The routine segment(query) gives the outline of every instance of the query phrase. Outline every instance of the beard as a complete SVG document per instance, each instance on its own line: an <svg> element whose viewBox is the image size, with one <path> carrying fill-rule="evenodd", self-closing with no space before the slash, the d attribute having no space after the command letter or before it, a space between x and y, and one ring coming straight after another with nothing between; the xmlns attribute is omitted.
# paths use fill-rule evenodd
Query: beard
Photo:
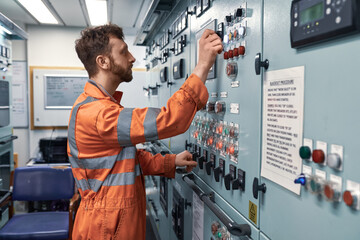
<svg viewBox="0 0 360 240"><path fill-rule="evenodd" d="M120 65L116 64L112 56L110 56L110 69L111 73L112 73L118 77L121 81L122 82L131 82L131 81L133 78L131 69L126 69L124 68Z"/></svg>

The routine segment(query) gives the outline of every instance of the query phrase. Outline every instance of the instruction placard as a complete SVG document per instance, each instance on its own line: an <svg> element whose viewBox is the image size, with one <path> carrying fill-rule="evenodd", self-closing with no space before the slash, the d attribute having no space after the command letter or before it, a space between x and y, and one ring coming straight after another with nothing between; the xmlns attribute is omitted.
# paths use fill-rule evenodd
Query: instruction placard
<svg viewBox="0 0 360 240"><path fill-rule="evenodd" d="M263 84L263 108L262 145L262 161L261 176L262 176L280 185L297 194L300 194L300 185L293 182L296 176L301 173L302 160L299 155L299 149L302 145L303 133L303 118L304 96L304 66L286 69L266 72Z"/></svg>
<svg viewBox="0 0 360 240"><path fill-rule="evenodd" d="M195 192L193 192L193 223L192 240L201 240L205 238L203 238L204 228L204 205L203 201L199 198Z"/></svg>

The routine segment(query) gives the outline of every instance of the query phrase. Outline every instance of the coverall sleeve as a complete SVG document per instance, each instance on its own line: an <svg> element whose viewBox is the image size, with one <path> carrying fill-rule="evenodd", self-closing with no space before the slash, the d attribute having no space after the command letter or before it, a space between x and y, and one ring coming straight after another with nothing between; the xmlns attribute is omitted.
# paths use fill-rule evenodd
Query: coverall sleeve
<svg viewBox="0 0 360 240"><path fill-rule="evenodd" d="M152 155L151 153L144 150L137 150L137 159L139 160L141 168L143 171L144 175L155 175L162 176L170 178L174 178L175 176L175 159L176 155L174 154L165 154L167 155L163 156L160 154Z"/></svg>
<svg viewBox="0 0 360 240"><path fill-rule="evenodd" d="M166 107L158 108L124 108L115 104L110 107L105 107L99 110L96 123L96 127L100 137L110 146L133 146L139 143L147 142L155 140L167 138L178 135L185 132L189 127L197 111L204 107L208 98L208 94L207 89L202 81L193 73L185 82L178 91L173 94L169 99Z"/></svg>

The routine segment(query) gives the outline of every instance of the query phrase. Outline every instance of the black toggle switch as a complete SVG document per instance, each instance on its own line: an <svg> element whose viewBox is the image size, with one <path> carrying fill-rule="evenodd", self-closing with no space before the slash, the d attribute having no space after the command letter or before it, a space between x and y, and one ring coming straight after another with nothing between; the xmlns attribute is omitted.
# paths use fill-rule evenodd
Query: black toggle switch
<svg viewBox="0 0 360 240"><path fill-rule="evenodd" d="M225 172L225 160L221 159L219 159L219 166L216 168L214 168L214 177L216 182L219 182L220 180L220 174L224 174Z"/></svg>
<svg viewBox="0 0 360 240"><path fill-rule="evenodd" d="M232 15L229 15L225 17L226 21L229 23L231 23L232 19Z"/></svg>
<svg viewBox="0 0 360 240"><path fill-rule="evenodd" d="M230 190L231 184L232 186L232 181L235 180L236 176L236 166L235 166L231 164L229 166L229 173L226 175L224 177L225 186L227 190Z"/></svg>
<svg viewBox="0 0 360 240"><path fill-rule="evenodd" d="M214 166L213 167L213 163L214 162L210 161L205 164L206 172L208 175L211 175L211 170Z"/></svg>
<svg viewBox="0 0 360 240"><path fill-rule="evenodd" d="M200 170L201 169L203 169L204 165L203 166L204 162L206 162L206 161L204 156L201 156L198 160Z"/></svg>
<svg viewBox="0 0 360 240"><path fill-rule="evenodd" d="M192 155L193 161L197 161L199 155L198 152L192 152Z"/></svg>
<svg viewBox="0 0 360 240"><path fill-rule="evenodd" d="M188 149L189 146L190 148L194 145L191 143L189 143L186 139L185 141L185 150L189 150ZM172 83L172 81L170 85L174 84Z"/></svg>
<svg viewBox="0 0 360 240"><path fill-rule="evenodd" d="M245 171L244 171L240 169L238 169L238 178L232 182L232 189L235 190L239 189L243 191L245 191Z"/></svg>
<svg viewBox="0 0 360 240"><path fill-rule="evenodd" d="M224 178L225 186L227 190L230 190L230 186L231 182L233 179L233 177L231 173L230 173L224 176Z"/></svg>

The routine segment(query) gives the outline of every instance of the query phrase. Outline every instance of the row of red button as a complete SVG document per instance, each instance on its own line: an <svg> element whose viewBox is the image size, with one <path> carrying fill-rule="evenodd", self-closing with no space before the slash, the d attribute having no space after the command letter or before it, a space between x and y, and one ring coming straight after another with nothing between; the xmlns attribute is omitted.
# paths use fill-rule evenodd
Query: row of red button
<svg viewBox="0 0 360 240"><path fill-rule="evenodd" d="M223 54L225 60L229 59L230 57L230 59L234 57L238 57L239 55L242 56L245 54L245 47L243 46L239 46L241 47L235 48L232 50L230 50L226 52L224 52L224 56Z"/></svg>

